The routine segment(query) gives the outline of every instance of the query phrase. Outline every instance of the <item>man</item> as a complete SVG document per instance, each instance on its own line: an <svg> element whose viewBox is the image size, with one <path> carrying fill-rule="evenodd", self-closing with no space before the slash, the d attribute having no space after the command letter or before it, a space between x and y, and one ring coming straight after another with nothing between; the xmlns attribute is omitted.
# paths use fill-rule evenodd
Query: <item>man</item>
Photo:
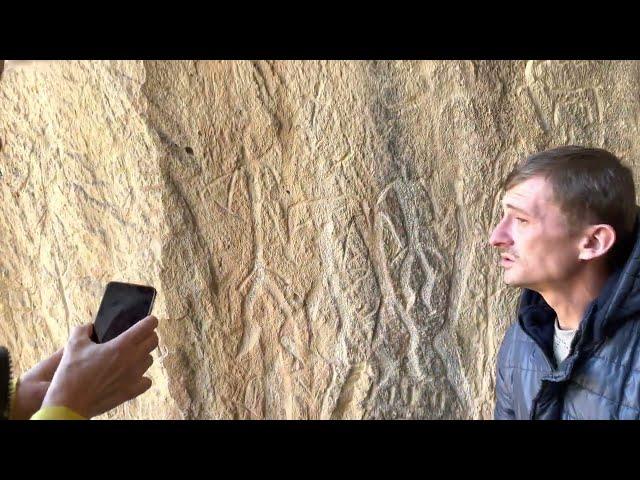
<svg viewBox="0 0 640 480"><path fill-rule="evenodd" d="M151 385L151 380L143 375L153 363L151 353L158 345L158 337L155 331L159 321L150 315L117 337L103 344L92 343L92 324L75 327L65 347L21 376L14 386L10 384L10 364L7 350L0 347L0 418L21 419L87 419L101 414L147 391Z"/></svg>
<svg viewBox="0 0 640 480"><path fill-rule="evenodd" d="M638 419L640 415L640 281L640 256L635 189L632 174L613 154L601 149L568 146L548 150L531 156L515 168L506 180L503 201L504 215L490 236L490 243L499 250L506 284L523 289L519 305L517 322L508 329L498 354L495 419Z"/></svg>

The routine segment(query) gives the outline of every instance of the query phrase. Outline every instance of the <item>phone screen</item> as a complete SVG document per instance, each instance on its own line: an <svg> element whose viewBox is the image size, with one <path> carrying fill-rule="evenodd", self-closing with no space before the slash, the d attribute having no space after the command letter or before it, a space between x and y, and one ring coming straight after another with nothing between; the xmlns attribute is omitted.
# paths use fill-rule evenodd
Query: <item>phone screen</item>
<svg viewBox="0 0 640 480"><path fill-rule="evenodd" d="M151 314L156 293L154 287L115 282L109 282L107 286L94 323L94 330L93 341L97 343L104 343L118 336L139 321Z"/></svg>

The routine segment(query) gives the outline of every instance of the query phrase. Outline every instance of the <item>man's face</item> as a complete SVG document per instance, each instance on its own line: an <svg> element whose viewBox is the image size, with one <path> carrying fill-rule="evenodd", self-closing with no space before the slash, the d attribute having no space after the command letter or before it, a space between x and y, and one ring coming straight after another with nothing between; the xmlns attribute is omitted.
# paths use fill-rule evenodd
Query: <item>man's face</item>
<svg viewBox="0 0 640 480"><path fill-rule="evenodd" d="M551 288L571 276L579 268L578 247L579 235L571 232L567 219L553 198L552 186L543 177L534 177L515 186L506 192L503 201L503 217L492 233L490 239L491 245L498 248L501 255L500 264L504 269L504 280L508 285L527 288L537 291Z"/></svg>

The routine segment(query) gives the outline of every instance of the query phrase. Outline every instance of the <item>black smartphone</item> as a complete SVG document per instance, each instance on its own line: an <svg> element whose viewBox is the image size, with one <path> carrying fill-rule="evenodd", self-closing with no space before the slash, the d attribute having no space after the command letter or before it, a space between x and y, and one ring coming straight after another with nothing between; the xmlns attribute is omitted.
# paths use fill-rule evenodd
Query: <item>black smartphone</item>
<svg viewBox="0 0 640 480"><path fill-rule="evenodd" d="M147 316L151 314L157 291L151 286L138 285L118 282L108 282L102 300L95 319L94 324L92 340L97 343L104 343L116 337Z"/></svg>

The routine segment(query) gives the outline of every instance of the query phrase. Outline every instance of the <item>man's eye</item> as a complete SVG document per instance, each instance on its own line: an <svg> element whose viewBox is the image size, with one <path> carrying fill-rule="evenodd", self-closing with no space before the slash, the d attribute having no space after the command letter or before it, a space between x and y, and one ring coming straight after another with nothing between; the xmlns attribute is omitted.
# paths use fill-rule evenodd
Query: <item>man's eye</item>
<svg viewBox="0 0 640 480"><path fill-rule="evenodd" d="M523 218L517 217L516 216L516 221L521 224L526 224L527 222L527 220Z"/></svg>

